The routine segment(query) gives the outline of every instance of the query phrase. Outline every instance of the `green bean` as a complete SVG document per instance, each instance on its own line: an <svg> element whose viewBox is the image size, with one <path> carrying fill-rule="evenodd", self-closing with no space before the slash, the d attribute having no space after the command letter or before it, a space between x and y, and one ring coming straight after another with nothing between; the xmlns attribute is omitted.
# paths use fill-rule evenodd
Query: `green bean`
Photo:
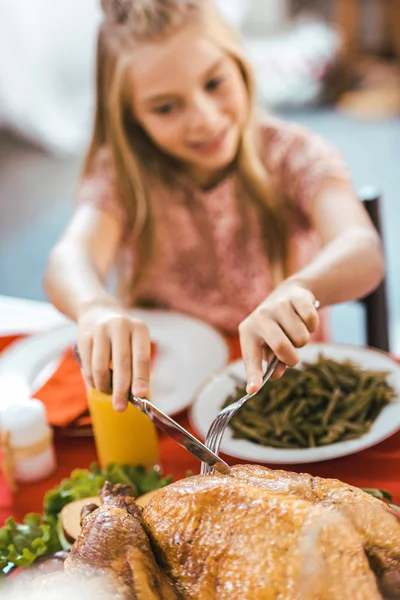
<svg viewBox="0 0 400 600"><path fill-rule="evenodd" d="M322 421L323 425L327 425L334 410L340 397L340 390L337 386L335 388L332 395L328 405L322 417Z"/></svg>
<svg viewBox="0 0 400 600"><path fill-rule="evenodd" d="M360 369L350 361L339 363L321 356L315 363L304 363L302 369L288 369L280 380L270 382L252 399L243 406L233 418L230 424L235 438L248 439L256 443L277 448L294 448L315 447L358 437L368 431L384 407L395 397L395 393L387 381L388 373ZM243 381L226 400L224 406L230 404L245 394L245 385Z"/></svg>
<svg viewBox="0 0 400 600"><path fill-rule="evenodd" d="M365 430L365 421L364 424L358 423L354 423L350 421L343 421L343 424L346 429L346 430L357 433L363 433Z"/></svg>
<svg viewBox="0 0 400 600"><path fill-rule="evenodd" d="M299 443L300 447L307 447L308 445L306 436L302 435L300 431L294 427L291 427L289 430L292 435L292 439L296 440Z"/></svg>
<svg viewBox="0 0 400 600"><path fill-rule="evenodd" d="M299 402L294 408L292 414L293 418L295 418L297 416L302 414L304 410L307 405L307 400L303 398Z"/></svg>

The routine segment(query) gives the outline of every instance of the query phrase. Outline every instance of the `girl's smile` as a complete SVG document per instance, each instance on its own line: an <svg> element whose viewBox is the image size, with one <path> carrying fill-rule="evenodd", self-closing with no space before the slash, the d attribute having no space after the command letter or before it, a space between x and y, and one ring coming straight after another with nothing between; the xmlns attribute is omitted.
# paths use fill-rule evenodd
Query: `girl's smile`
<svg viewBox="0 0 400 600"><path fill-rule="evenodd" d="M205 140L193 142L188 143L190 148L192 148L196 152L205 156L210 155L214 155L219 152L223 151L224 147L227 142L229 131L230 133L230 128L226 127L226 128L216 135L211 138Z"/></svg>

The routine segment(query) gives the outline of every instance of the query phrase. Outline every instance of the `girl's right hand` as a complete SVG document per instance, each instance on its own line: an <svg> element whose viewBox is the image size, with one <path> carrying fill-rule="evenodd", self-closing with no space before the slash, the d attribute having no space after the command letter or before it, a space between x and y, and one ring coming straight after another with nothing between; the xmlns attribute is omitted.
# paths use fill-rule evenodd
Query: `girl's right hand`
<svg viewBox="0 0 400 600"><path fill-rule="evenodd" d="M85 308L81 313L78 319L78 348L82 363L83 373L88 384L99 391L107 394L111 393L110 363L112 360L113 370L112 392L114 409L118 411L124 411L127 406L129 389L137 397L147 397L149 390L151 347L149 331L145 323L132 317L127 311L117 305L96 304Z"/></svg>

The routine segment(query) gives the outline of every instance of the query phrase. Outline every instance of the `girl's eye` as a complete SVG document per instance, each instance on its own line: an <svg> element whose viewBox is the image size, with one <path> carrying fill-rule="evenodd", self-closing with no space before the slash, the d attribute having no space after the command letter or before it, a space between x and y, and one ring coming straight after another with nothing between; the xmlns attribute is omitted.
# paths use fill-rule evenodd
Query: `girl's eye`
<svg viewBox="0 0 400 600"><path fill-rule="evenodd" d="M206 84L206 90L211 91L213 91L220 87L223 81L223 79L219 77L215 77L215 78L209 80Z"/></svg>
<svg viewBox="0 0 400 600"><path fill-rule="evenodd" d="M173 104L169 103L169 104L160 105L160 106L155 108L153 111L154 112L157 114L164 115L170 114L172 111L174 107Z"/></svg>

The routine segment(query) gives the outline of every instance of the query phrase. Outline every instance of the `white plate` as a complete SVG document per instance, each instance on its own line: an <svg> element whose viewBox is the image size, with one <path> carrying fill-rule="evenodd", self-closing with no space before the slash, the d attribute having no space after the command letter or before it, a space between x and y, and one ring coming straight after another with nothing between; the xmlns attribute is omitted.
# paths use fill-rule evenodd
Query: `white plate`
<svg viewBox="0 0 400 600"><path fill-rule="evenodd" d="M152 391L152 400L164 411L170 415L177 413L190 405L199 386L213 373L223 368L228 362L228 348L222 336L210 326L201 321L185 315L167 311L139 310L131 311L135 316L144 320L149 326L151 337L158 345L158 349L151 383ZM76 341L76 325L67 325L31 337L16 343L0 355L0 381L13 375L28 385L32 394L50 378L59 364L63 352Z"/></svg>
<svg viewBox="0 0 400 600"><path fill-rule="evenodd" d="M328 344L310 344L299 351L301 360L311 362L315 362L321 352L327 357L340 361L350 359L362 368L386 371L391 372L387 380L397 393L395 400L383 410L368 433L357 439L337 443L321 447L302 449L278 449L261 446L245 440L234 439L231 430L227 428L221 446L221 452L234 457L259 463L288 464L307 463L328 460L354 453L372 446L394 434L400 427L400 366L386 354L373 350L350 345ZM190 416L193 427L204 439L212 420L216 417L226 398L235 389L235 382L231 375L244 379L244 364L237 360L207 382L198 395L193 405Z"/></svg>

